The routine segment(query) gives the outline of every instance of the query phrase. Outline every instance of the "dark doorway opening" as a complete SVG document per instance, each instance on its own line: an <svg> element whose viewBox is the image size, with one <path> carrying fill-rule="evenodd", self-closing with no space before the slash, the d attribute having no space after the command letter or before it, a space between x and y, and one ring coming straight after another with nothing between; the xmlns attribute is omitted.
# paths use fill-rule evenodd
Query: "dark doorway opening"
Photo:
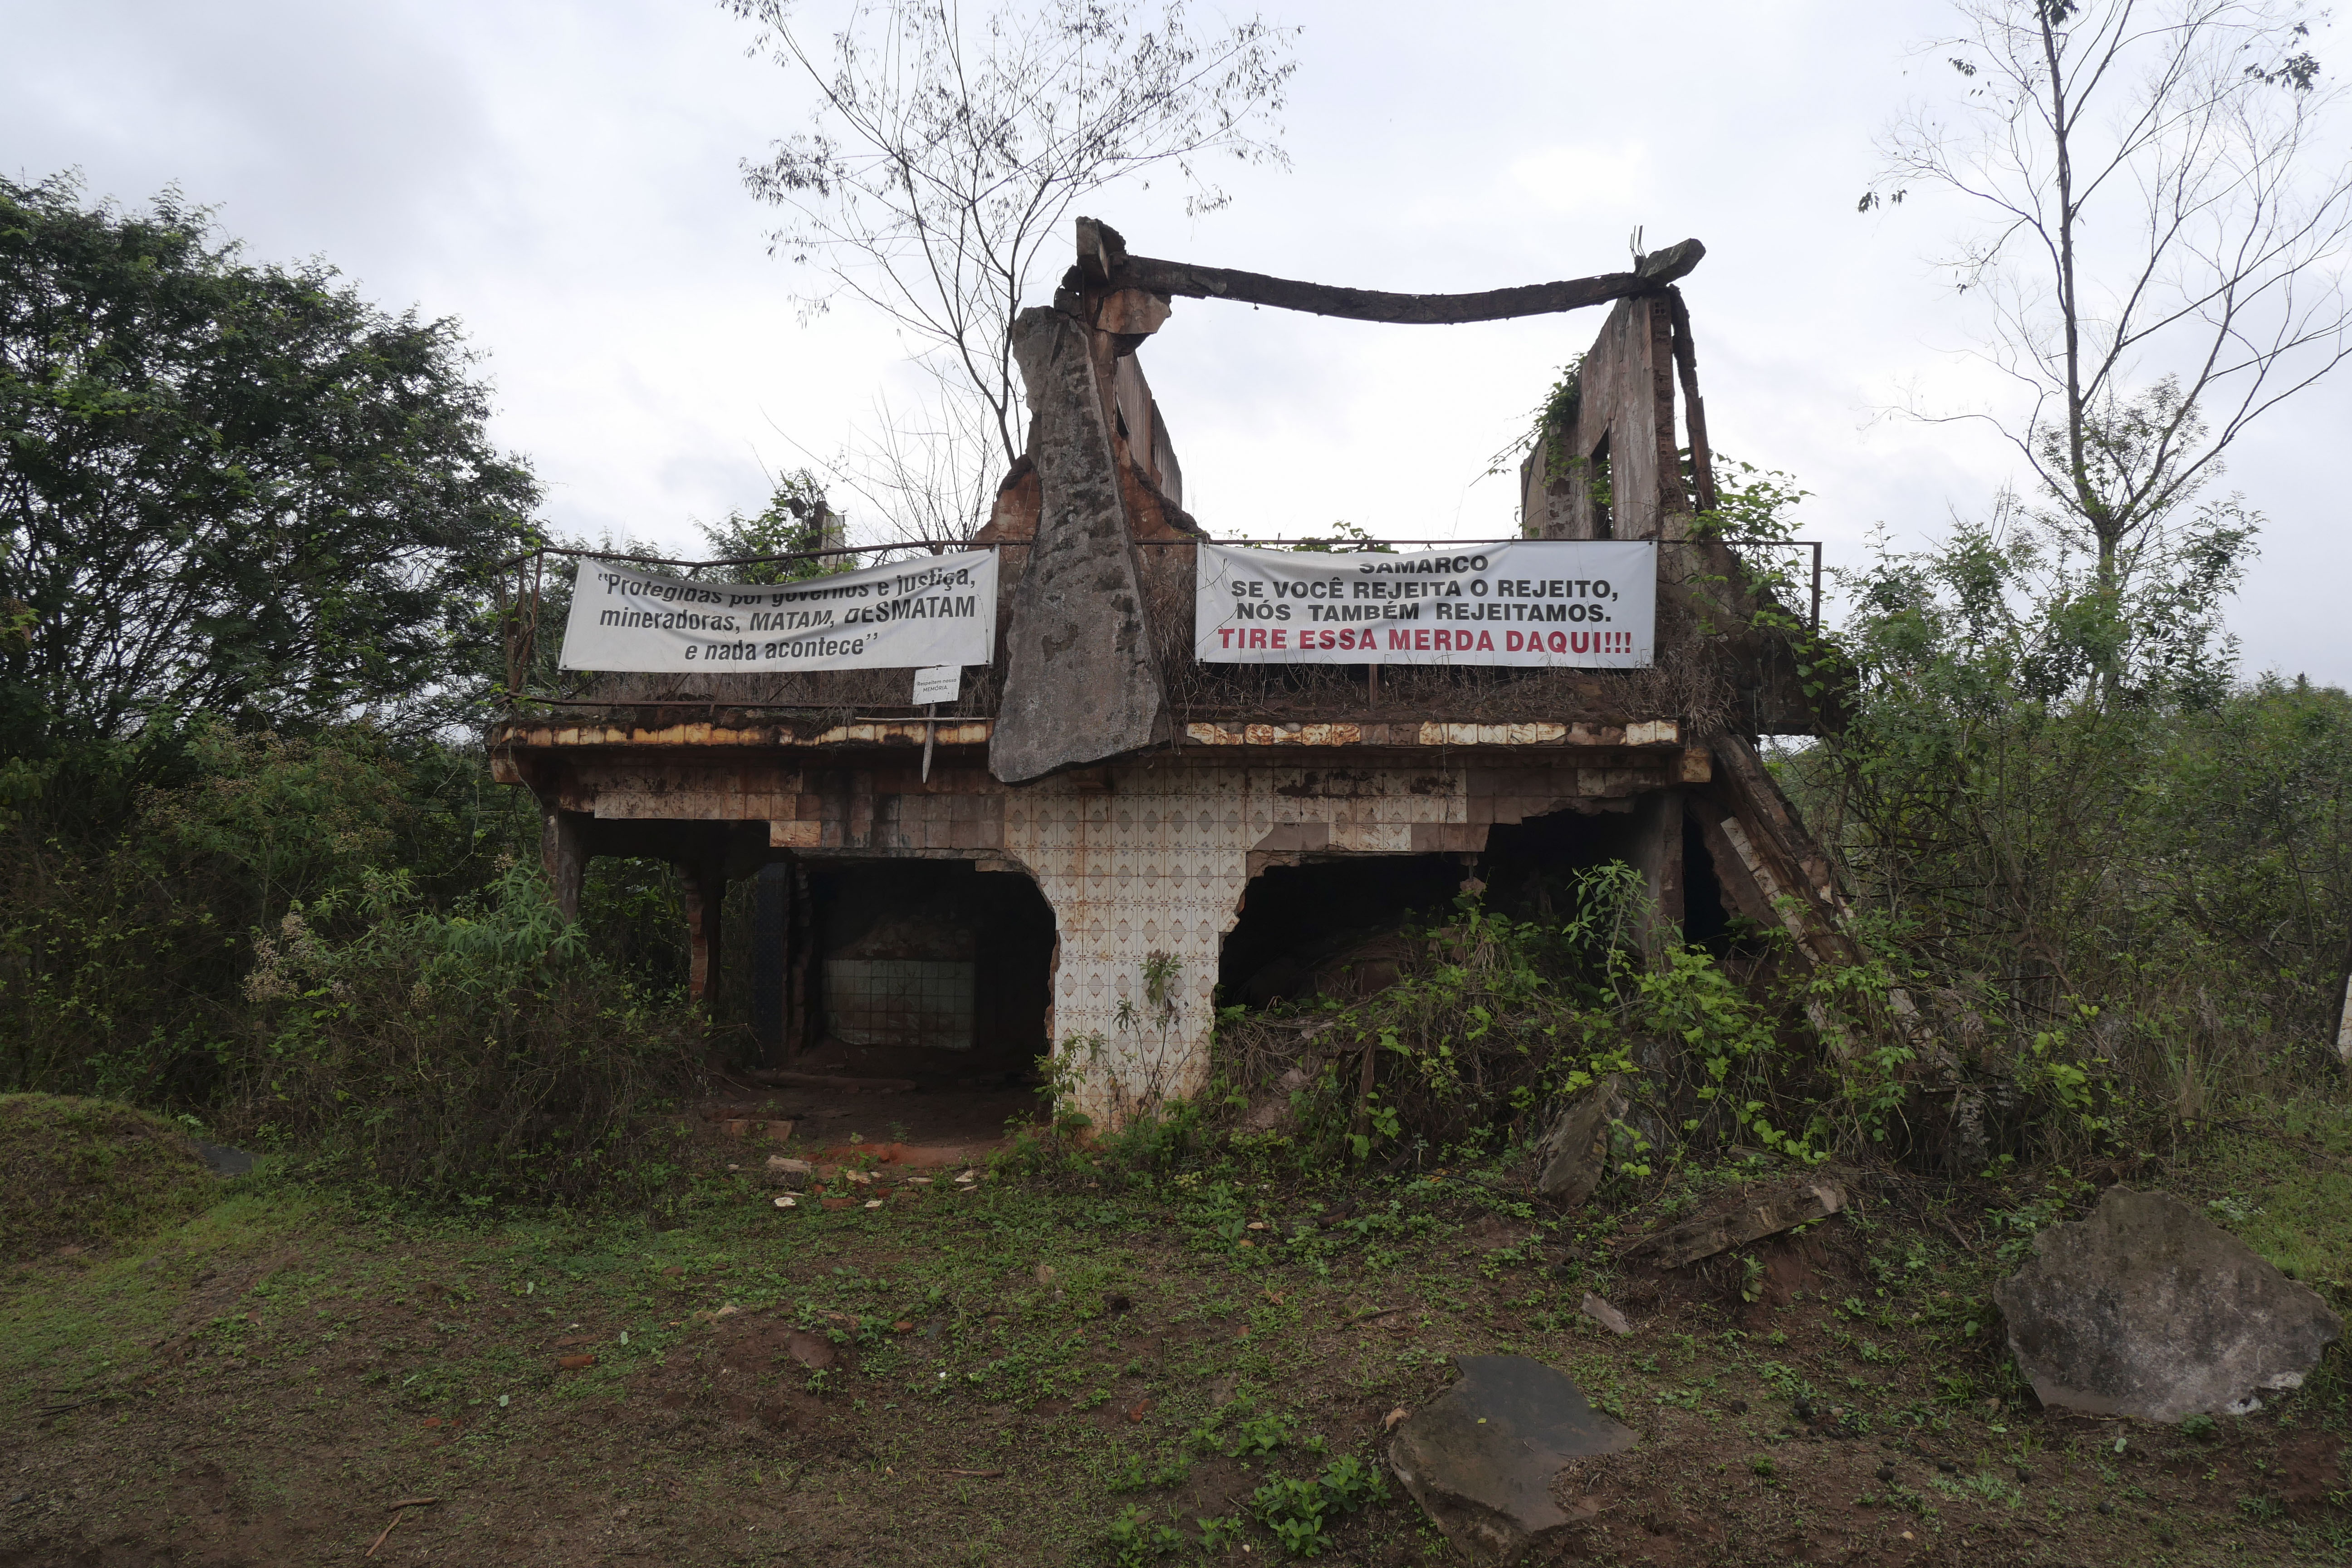
<svg viewBox="0 0 2352 1568"><path fill-rule="evenodd" d="M1684 822L1685 939L1689 945L1702 947L1718 957L1728 956L1735 951L1734 934L1720 878L1706 845L1704 830L1695 815L1685 814Z"/></svg>
<svg viewBox="0 0 2352 1568"><path fill-rule="evenodd" d="M1357 994L1394 978L1393 963L1377 940L1414 917L1425 917L1447 909L1470 870L1454 855L1369 856L1270 868L1249 883L1240 918L1223 942L1218 984L1222 1001L1262 1006L1279 1000L1300 1001L1318 994Z"/></svg>
<svg viewBox="0 0 2352 1568"><path fill-rule="evenodd" d="M1671 940L1672 921L1681 921L1680 939L1727 956L1738 950L1720 881L1698 824L1677 792L1660 792L1593 811L1563 810L1491 828L1486 847L1474 858L1450 854L1337 858L1269 868L1249 883L1243 911L1223 946L1218 980L1222 1003L1252 1005L1366 994L1392 981L1413 952L1402 929L1444 919L1467 878L1483 881L1487 906L1516 918L1549 922L1569 920L1580 907L1580 874L1615 861L1632 867L1650 890L1661 924L1643 924L1638 941Z"/></svg>
<svg viewBox="0 0 2352 1568"><path fill-rule="evenodd" d="M1574 911L1576 874L1612 861L1643 865L1641 836L1644 826L1633 810L1598 811L1560 811L1493 827L1479 864L1491 904L1514 913L1546 919L1565 916Z"/></svg>
<svg viewBox="0 0 2352 1568"><path fill-rule="evenodd" d="M792 1064L807 1071L977 1084L1024 1079L1046 1049L1055 929L1052 910L1031 879L1017 874L982 871L962 861L907 860L807 866L800 973L798 1033L806 1045Z"/></svg>

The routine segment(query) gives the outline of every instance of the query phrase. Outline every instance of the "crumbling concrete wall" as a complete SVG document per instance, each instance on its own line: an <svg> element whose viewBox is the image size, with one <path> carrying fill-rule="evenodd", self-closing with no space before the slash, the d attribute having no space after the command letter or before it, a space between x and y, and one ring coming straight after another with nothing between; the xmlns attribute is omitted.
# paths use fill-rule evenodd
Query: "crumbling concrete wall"
<svg viewBox="0 0 2352 1568"><path fill-rule="evenodd" d="M1111 403L1096 359L1094 330L1060 310L1040 308L1023 312L1013 335L1033 416L1029 456L1038 477L1041 504L1034 539L1013 599L1006 682L991 745L991 769L1003 781L1018 784L1138 750L1168 738L1171 719L1144 612L1118 452L1114 448Z"/></svg>
<svg viewBox="0 0 2352 1568"><path fill-rule="evenodd" d="M1053 911L1058 940L1048 1037L1079 1055L1078 1109L1111 1126L1160 1098L1196 1093L1207 1083L1212 999L1223 944L1251 879L1269 867L1339 855L1475 855L1493 826L1565 811L1633 811L1639 797L1677 783L1705 782L1706 756L1675 744L1670 727L1588 751L1466 759L1444 747L1454 728L1472 744L1477 726L1438 726L1425 759L1370 762L1362 755L1252 758L1246 726L1231 733L1233 754L1153 755L1107 767L1063 773L1024 787L1005 787L966 758L921 774L912 760L880 766L799 768L760 761L580 757L563 784L565 803L586 817L587 839L602 830L761 823L772 851L792 851L811 865L900 856L960 858L1034 879ZM1171 1013L1161 1017L1147 1004L1146 964L1157 954L1176 963ZM1281 732L1293 743L1333 738Z"/></svg>
<svg viewBox="0 0 2352 1568"><path fill-rule="evenodd" d="M1690 501L1682 479L1675 431L1671 312L1664 295L1626 299L1616 303L1582 362L1573 416L1545 431L1522 468L1523 517L1528 537L1557 540L1676 540L1685 537ZM1601 504L1601 459L1606 455L1606 505Z"/></svg>

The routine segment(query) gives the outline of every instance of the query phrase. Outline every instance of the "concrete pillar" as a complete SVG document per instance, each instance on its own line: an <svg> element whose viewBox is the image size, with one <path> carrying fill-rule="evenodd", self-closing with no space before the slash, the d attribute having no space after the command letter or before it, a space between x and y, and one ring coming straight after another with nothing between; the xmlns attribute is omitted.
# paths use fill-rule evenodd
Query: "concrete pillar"
<svg viewBox="0 0 2352 1568"><path fill-rule="evenodd" d="M684 900L690 946L689 996L695 1004L708 1010L715 1005L720 975L721 921L726 887L723 864L715 860L690 862L684 867Z"/></svg>
<svg viewBox="0 0 2352 1568"><path fill-rule="evenodd" d="M793 879L793 867L786 862L770 862L760 868L755 886L755 908L751 967L751 1015L754 1036L763 1054L772 1061L779 1059L784 1047L789 989Z"/></svg>
<svg viewBox="0 0 2352 1568"><path fill-rule="evenodd" d="M1666 789L1640 797L1633 814L1630 862L1643 878L1648 905L1641 932L1642 946L1654 959L1669 944L1680 942L1685 915L1684 865L1684 804L1681 791Z"/></svg>
<svg viewBox="0 0 2352 1568"><path fill-rule="evenodd" d="M542 863L557 908L566 920L578 920L587 857L584 847L584 816L548 805L542 807Z"/></svg>

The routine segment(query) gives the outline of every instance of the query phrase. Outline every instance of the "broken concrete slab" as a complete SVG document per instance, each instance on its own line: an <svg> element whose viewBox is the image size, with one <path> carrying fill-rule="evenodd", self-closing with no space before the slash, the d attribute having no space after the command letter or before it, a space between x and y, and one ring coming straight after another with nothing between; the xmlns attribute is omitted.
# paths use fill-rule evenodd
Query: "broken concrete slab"
<svg viewBox="0 0 2352 1568"><path fill-rule="evenodd" d="M1540 1148L1537 1188L1542 1194L1568 1205L1580 1205L1591 1194L1605 1173L1612 1122L1623 1115L1628 1105L1621 1075L1611 1074L1588 1088L1567 1103Z"/></svg>
<svg viewBox="0 0 2352 1568"><path fill-rule="evenodd" d="M1457 1548L1474 1558L1503 1564L1553 1537L1573 1521L1551 1496L1552 1484L1564 1466L1577 1458L1624 1451L1637 1441L1633 1431L1592 1410L1577 1384L1550 1366L1518 1355L1456 1356L1462 1377L1453 1387L1397 1426L1388 1462L1406 1488Z"/></svg>
<svg viewBox="0 0 2352 1568"><path fill-rule="evenodd" d="M2259 1392L2294 1388L2342 1330L2341 1321L2315 1292L2293 1281L2190 1205L2163 1193L2132 1191L2111 1187L2087 1220L2042 1230L2024 1268L1992 1291L2007 1322L2011 1350L2044 1404L2097 1414L2173 1423L2190 1414L2242 1414L2259 1405Z"/></svg>
<svg viewBox="0 0 2352 1568"><path fill-rule="evenodd" d="M1061 770L1099 763L1168 739L1171 723L1146 622L1134 550L1089 327L1059 309L1033 308L1017 319L1013 340L1033 415L1032 452L1041 487L1041 511L1028 565L1013 590L1004 690L990 743L990 771L1008 784L1030 782Z"/></svg>
<svg viewBox="0 0 2352 1568"><path fill-rule="evenodd" d="M1629 1336L1633 1331L1629 1321L1622 1310L1604 1299L1590 1292L1585 1292L1579 1306L1580 1313L1618 1336Z"/></svg>
<svg viewBox="0 0 2352 1568"><path fill-rule="evenodd" d="M1842 1184L1825 1176L1807 1175L1766 1187L1746 1189L1734 1203L1713 1207L1665 1229L1640 1238L1620 1254L1620 1261L1674 1269L1843 1210L1848 1201Z"/></svg>

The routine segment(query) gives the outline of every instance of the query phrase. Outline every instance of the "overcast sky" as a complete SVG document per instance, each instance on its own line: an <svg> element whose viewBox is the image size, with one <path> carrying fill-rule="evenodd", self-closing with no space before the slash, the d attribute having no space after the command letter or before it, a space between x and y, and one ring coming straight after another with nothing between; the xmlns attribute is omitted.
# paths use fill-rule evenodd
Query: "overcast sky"
<svg viewBox="0 0 2352 1568"><path fill-rule="evenodd" d="M559 531L694 545L693 521L762 504L768 472L837 445L896 374L902 349L878 323L846 311L801 326L790 266L764 254L771 217L743 191L738 163L803 121L801 89L768 62L745 58L746 26L693 0L0 0L0 165L24 179L78 166L93 194L135 205L174 183L264 259L325 257L383 304L461 318L498 387L497 437L534 463ZM1292 169L1241 172L1230 210L1192 223L1166 190L1114 192L1093 205L1141 251L1335 283L1415 290L1473 289L1622 268L1635 225L1653 247L1696 235L1709 256L1685 284L1717 448L1794 474L1812 492L1801 526L1851 564L1875 526L1914 542L1985 507L2013 468L1992 440L1873 416L1909 391L1953 405L1984 395L1953 300L1924 261L1953 230L1953 214L1920 205L1859 217L1874 135L1916 86L1909 47L1946 25L1941 4L1687 0L1680 4L1402 4L1274 0L1263 15L1304 28L1286 123ZM1189 507L1215 534L1300 535L1345 519L1391 537L1490 537L1511 531L1513 486L1477 476L1600 325L1600 312L1459 328L1375 326L1181 300L1144 360L1183 461ZM2270 521L2236 615L2249 668L2352 683L2343 599L2352 563L2342 497L2352 373L2273 415L2237 448L2225 480Z"/></svg>

